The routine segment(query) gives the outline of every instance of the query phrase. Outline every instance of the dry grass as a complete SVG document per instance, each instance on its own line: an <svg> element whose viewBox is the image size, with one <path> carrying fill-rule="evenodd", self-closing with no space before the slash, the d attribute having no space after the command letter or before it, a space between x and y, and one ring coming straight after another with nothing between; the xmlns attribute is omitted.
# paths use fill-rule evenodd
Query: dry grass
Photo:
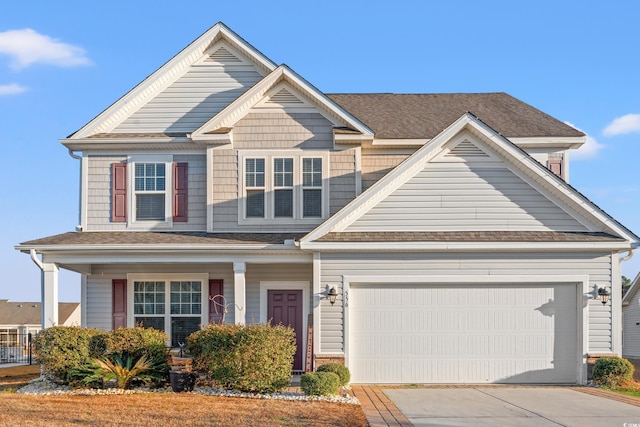
<svg viewBox="0 0 640 427"><path fill-rule="evenodd" d="M354 405L319 402L264 400L220 397L176 393L98 396L53 396L21 395L6 392L0 394L0 425L23 426L66 426L70 425L99 426L157 426L166 425L191 426L368 426L361 407ZM36 378L39 371L16 373L13 377L4 370L9 368L0 368L0 386L15 380L16 376L24 379L26 374Z"/></svg>

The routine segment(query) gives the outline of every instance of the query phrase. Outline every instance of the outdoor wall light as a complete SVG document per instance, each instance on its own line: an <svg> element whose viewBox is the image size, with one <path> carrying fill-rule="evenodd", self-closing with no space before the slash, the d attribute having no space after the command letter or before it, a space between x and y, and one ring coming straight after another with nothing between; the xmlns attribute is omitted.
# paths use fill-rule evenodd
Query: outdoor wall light
<svg viewBox="0 0 640 427"><path fill-rule="evenodd" d="M603 305L607 303L609 301L611 293L606 289L607 288L601 287L598 289L598 297L601 301Z"/></svg>
<svg viewBox="0 0 640 427"><path fill-rule="evenodd" d="M338 295L337 291L335 287L331 287L328 292L327 294L327 298L328 298L331 305L334 305L336 301L336 299Z"/></svg>

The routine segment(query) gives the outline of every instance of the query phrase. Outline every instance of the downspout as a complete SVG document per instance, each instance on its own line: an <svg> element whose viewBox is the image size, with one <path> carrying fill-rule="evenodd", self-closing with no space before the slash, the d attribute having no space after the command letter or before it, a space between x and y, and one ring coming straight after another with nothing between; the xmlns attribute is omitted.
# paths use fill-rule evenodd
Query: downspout
<svg viewBox="0 0 640 427"><path fill-rule="evenodd" d="M79 181L79 189L80 195L78 201L78 225L76 228L77 231L82 231L82 192L82 156L75 154L71 148L68 148L68 153L73 159L80 160Z"/></svg>
<svg viewBox="0 0 640 427"><path fill-rule="evenodd" d="M632 257L634 253L634 249L630 249L627 254L626 256L618 258L620 263L627 261L632 258Z"/></svg>
<svg viewBox="0 0 640 427"><path fill-rule="evenodd" d="M40 298L41 304L41 327L44 331L44 322L45 316L44 309L45 311L44 304L45 294L44 285L44 266L42 262L38 259L37 254L35 249L30 249L30 255L33 262L38 266L41 271L41 300Z"/></svg>

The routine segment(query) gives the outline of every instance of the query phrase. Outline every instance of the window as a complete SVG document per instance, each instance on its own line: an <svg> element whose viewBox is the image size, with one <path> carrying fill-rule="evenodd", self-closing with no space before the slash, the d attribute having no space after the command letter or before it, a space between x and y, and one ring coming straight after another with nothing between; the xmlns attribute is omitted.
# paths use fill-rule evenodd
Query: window
<svg viewBox="0 0 640 427"><path fill-rule="evenodd" d="M166 178L166 165L163 163L135 163L135 176L136 220L141 221L165 221Z"/></svg>
<svg viewBox="0 0 640 427"><path fill-rule="evenodd" d="M240 174L242 178L240 185L244 195L244 202L239 206L238 219L240 224L257 224L256 220L262 220L274 224L287 224L296 223L317 224L327 216L328 206L327 176L328 172L328 153L313 153L289 150L291 151L260 152L260 156L251 155L257 152L240 153L239 163L243 169Z"/></svg>
<svg viewBox="0 0 640 427"><path fill-rule="evenodd" d="M249 218L264 218L265 208L265 200L264 196L265 190L265 159L261 158L246 158L245 172L246 204L246 216Z"/></svg>
<svg viewBox="0 0 640 427"><path fill-rule="evenodd" d="M179 343L185 342L187 336L198 330L203 322L202 317L203 312L202 301L203 295L202 280L133 280L133 311L135 324L164 331L170 336L172 346L177 347Z"/></svg>
<svg viewBox="0 0 640 427"><path fill-rule="evenodd" d="M303 217L322 217L322 158L303 158Z"/></svg>
<svg viewBox="0 0 640 427"><path fill-rule="evenodd" d="M274 158L274 217L279 218L284 217L289 218L293 217L293 158Z"/></svg>

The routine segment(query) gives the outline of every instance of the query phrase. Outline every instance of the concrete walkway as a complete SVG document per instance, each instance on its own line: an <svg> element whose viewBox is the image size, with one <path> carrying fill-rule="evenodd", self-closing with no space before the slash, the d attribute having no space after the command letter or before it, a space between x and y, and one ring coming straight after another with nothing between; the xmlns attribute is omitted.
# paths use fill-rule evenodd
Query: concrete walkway
<svg viewBox="0 0 640 427"><path fill-rule="evenodd" d="M359 401L371 427L440 425L444 426L480 426L507 425L530 426L547 425L581 426L635 425L640 425L640 399L590 387L496 386L484 386L453 385L416 387L385 385L353 385L352 389Z"/></svg>

